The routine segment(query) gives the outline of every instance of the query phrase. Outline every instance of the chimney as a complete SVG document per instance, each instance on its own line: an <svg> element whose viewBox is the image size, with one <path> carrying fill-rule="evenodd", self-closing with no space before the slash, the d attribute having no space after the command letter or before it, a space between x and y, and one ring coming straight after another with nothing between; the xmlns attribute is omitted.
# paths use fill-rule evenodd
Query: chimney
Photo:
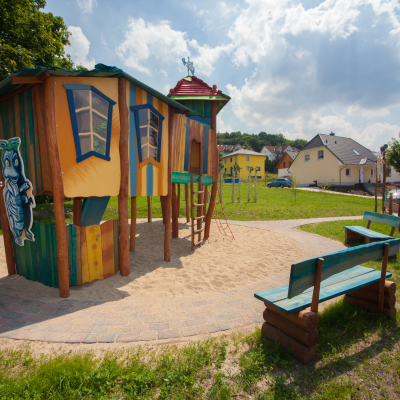
<svg viewBox="0 0 400 400"><path fill-rule="evenodd" d="M332 132L328 135L332 136L335 136L335 133Z"/></svg>

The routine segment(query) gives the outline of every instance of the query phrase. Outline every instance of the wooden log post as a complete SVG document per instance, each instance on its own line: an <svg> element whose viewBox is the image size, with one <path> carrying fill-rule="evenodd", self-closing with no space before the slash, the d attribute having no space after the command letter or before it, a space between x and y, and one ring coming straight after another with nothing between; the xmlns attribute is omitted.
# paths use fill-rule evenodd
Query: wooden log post
<svg viewBox="0 0 400 400"><path fill-rule="evenodd" d="M168 164L167 187L168 187L165 206L165 223L164 246L164 260L169 263L171 259L171 252L170 248L171 238L171 218L172 196L172 161L173 153L172 142L173 132L175 121L175 110L169 106L168 134Z"/></svg>
<svg viewBox="0 0 400 400"><path fill-rule="evenodd" d="M234 202L234 195L235 179L235 171L233 171L232 174L232 193L231 200L233 204Z"/></svg>
<svg viewBox="0 0 400 400"><path fill-rule="evenodd" d="M216 197L218 189L218 181L219 159L219 154L217 142L217 138L216 134L217 130L216 118L217 114L217 102L213 100L212 105L212 110L211 125L210 140L209 145L212 150L212 171L213 181L210 200L206 217L205 229L204 234L204 239L208 239L210 234L211 222L214 210Z"/></svg>
<svg viewBox="0 0 400 400"><path fill-rule="evenodd" d="M254 200L256 204L257 201L257 169L255 169L255 181L254 183L255 191Z"/></svg>
<svg viewBox="0 0 400 400"><path fill-rule="evenodd" d="M147 201L148 217L148 223L152 222L152 213L151 200L151 196L147 196Z"/></svg>
<svg viewBox="0 0 400 400"><path fill-rule="evenodd" d="M179 234L179 224L178 220L179 216L178 211L179 210L177 206L178 202L178 197L176 193L176 184L172 184L172 238L178 238Z"/></svg>
<svg viewBox="0 0 400 400"><path fill-rule="evenodd" d="M379 292L376 292L368 290L368 286L364 288L360 289L350 292L349 294L354 297L358 297L365 300L369 301L373 303L378 304L379 300ZM384 307L389 308L394 308L396 302L396 298L395 294L391 295L387 293L387 292L384 287Z"/></svg>
<svg viewBox="0 0 400 400"><path fill-rule="evenodd" d="M161 212L162 212L163 224L165 224L165 210L166 200L166 196L160 196Z"/></svg>
<svg viewBox="0 0 400 400"><path fill-rule="evenodd" d="M190 221L190 217L189 201L189 184L185 184L185 199L186 215L187 223L191 222Z"/></svg>
<svg viewBox="0 0 400 400"><path fill-rule="evenodd" d="M128 145L129 126L128 113L128 109L126 97L126 78L118 78L118 101L120 120L120 140L119 145L121 172L120 188L118 200L119 222L120 259L120 276L128 276L130 272L129 245L128 203L129 166Z"/></svg>
<svg viewBox="0 0 400 400"><path fill-rule="evenodd" d="M393 195L391 192L389 195L389 203L388 214L391 215L393 214Z"/></svg>
<svg viewBox="0 0 400 400"><path fill-rule="evenodd" d="M64 193L62 174L59 151L56 128L55 105L55 81L54 77L49 77L44 82L44 104L45 118L46 134L48 149L48 155L50 163L54 205L54 212L56 229L57 241L58 276L60 297L66 298L70 296L69 287L69 272L68 241L67 231L65 228Z"/></svg>
<svg viewBox="0 0 400 400"><path fill-rule="evenodd" d="M4 186L3 180L3 176L0 177L2 181L0 187L0 212L3 234L4 246L5 250L7 269L9 276L16 274L16 266L15 261L12 241L13 241L12 233L11 232L7 215L5 205L3 194Z"/></svg>
<svg viewBox="0 0 400 400"><path fill-rule="evenodd" d="M344 296L344 301L362 308L368 311L375 313L380 313L390 318L391 318L395 317L396 313L396 309L395 307L391 308L383 307L382 311L379 310L379 307L377 303L373 302L354 296L353 297L351 292Z"/></svg>
<svg viewBox="0 0 400 400"><path fill-rule="evenodd" d="M322 258L318 258L314 286L312 299L311 308L311 312L318 313L319 296L320 292L320 288L322 272L324 263L324 259Z"/></svg>
<svg viewBox="0 0 400 400"><path fill-rule="evenodd" d="M239 175L238 190L238 197L237 199L239 204L241 200L241 173L239 169Z"/></svg>
<svg viewBox="0 0 400 400"><path fill-rule="evenodd" d="M204 203L202 215L205 216L206 216L207 208L207 203L209 200L208 186L206 185L204 185L204 199L203 203ZM204 222L203 220L202 222Z"/></svg>
<svg viewBox="0 0 400 400"><path fill-rule="evenodd" d="M81 221L82 203L82 199L81 197L77 197L73 199L73 225L81 227Z"/></svg>
<svg viewBox="0 0 400 400"><path fill-rule="evenodd" d="M132 196L131 199L131 221L130 238L130 242L129 251L131 252L135 251L135 241L136 233L137 213L137 207L136 200L137 202L136 196Z"/></svg>
<svg viewBox="0 0 400 400"><path fill-rule="evenodd" d="M250 202L250 195L251 179L251 171L249 171L248 182L248 202Z"/></svg>
<svg viewBox="0 0 400 400"><path fill-rule="evenodd" d="M388 260L389 247L389 243L385 243L384 246L382 262L381 269L381 277L379 285L378 309L381 314L383 312L384 302L384 292L386 276Z"/></svg>

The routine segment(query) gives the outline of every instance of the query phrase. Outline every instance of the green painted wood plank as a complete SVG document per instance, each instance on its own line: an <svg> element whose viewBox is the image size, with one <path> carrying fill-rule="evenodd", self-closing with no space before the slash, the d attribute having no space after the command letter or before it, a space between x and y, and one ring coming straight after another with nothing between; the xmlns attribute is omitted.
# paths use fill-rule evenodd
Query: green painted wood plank
<svg viewBox="0 0 400 400"><path fill-rule="evenodd" d="M399 229L400 227L400 217L392 215L385 214L366 211L365 211L363 219L368 221L386 224Z"/></svg>
<svg viewBox="0 0 400 400"><path fill-rule="evenodd" d="M20 256L18 249L19 246L13 241L13 247L15 260L16 266L16 270L18 275L22 276L22 272Z"/></svg>
<svg viewBox="0 0 400 400"><path fill-rule="evenodd" d="M372 272L344 281L326 287L321 289L319 299L320 303L367 286L380 281L381 271L372 271ZM273 307L286 314L289 314L303 310L311 305L313 292L310 291L297 296L295 298L282 300L274 303ZM393 274L387 273L385 278L390 278Z"/></svg>
<svg viewBox="0 0 400 400"><path fill-rule="evenodd" d="M69 257L70 279L70 286L77 286L78 284L77 265L77 231L76 233L77 228L72 224L70 224L69 226L68 224L69 242Z"/></svg>
<svg viewBox="0 0 400 400"><path fill-rule="evenodd" d="M354 247L318 257L302 261L291 266L291 271L289 283L289 290L288 297L291 298L303 292L314 285L316 268L318 258L324 258L324 264L321 281L323 281L333 275L369 261L378 259L382 257L383 249L385 243L389 243L389 255L397 254L399 250L400 239L392 239L385 242L378 242Z"/></svg>
<svg viewBox="0 0 400 400"><path fill-rule="evenodd" d="M172 183L178 184L185 184L190 183L191 180L191 176L193 175L194 181L194 182L198 182L199 178L199 175L197 175L184 172L180 172L174 171L172 173ZM211 176L206 175L202 175L202 184L207 186L212 184L213 182L213 177Z"/></svg>
<svg viewBox="0 0 400 400"><path fill-rule="evenodd" d="M363 236L374 239L393 239L393 237L379 233L361 226L344 226L344 228L357 233Z"/></svg>
<svg viewBox="0 0 400 400"><path fill-rule="evenodd" d="M33 101L32 88L29 88L26 92L27 117L28 121L28 127L29 141L32 147L31 156L34 160L34 164L35 172L34 170L35 178L34 180L35 184L35 193L39 193L38 182L38 173L37 169L40 168L40 160L36 160L36 146L35 137L34 122Z"/></svg>
<svg viewBox="0 0 400 400"><path fill-rule="evenodd" d="M49 242L48 235L46 235L46 223L37 223L39 227L40 245L38 253L39 255L40 263L41 279L41 283L47 286L51 286L51 271L49 262L48 249L47 245Z"/></svg>
<svg viewBox="0 0 400 400"><path fill-rule="evenodd" d="M361 266L357 266L350 269L334 275L327 279L321 282L321 288L335 284L354 277L360 276L375 270ZM256 298L267 303L268 304L272 304L276 302L287 298L289 285L284 286L256 293L254 295ZM314 288L312 286L303 293L312 292Z"/></svg>
<svg viewBox="0 0 400 400"><path fill-rule="evenodd" d="M57 240L56 229L55 225L49 225L50 227L51 232L52 250L51 255L52 253L52 271L54 279L53 280L54 285L53 287L59 288L58 269L58 261Z"/></svg>

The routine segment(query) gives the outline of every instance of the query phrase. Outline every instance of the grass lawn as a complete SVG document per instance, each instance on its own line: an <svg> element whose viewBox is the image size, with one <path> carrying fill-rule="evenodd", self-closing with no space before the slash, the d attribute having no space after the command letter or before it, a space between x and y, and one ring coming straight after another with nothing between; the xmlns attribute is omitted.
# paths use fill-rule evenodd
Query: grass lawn
<svg viewBox="0 0 400 400"><path fill-rule="evenodd" d="M374 200L370 198L357 197L321 192L302 191L298 190L296 196L296 203L294 197L293 189L268 188L264 186L265 180L258 182L257 194L258 200L255 204L254 199L254 188L252 183L250 194L251 201L247 203L247 195L248 183L241 183L241 203L237 203L238 185L235 185L235 203L231 202L232 184L223 184L223 207L227 219L244 221L259 220L274 220L308 218L341 216L362 215L365 210L374 211ZM53 204L38 204L34 210L34 220L50 223L54 223ZM118 197L112 197L103 218L105 220L118 218ZM147 218L147 197L137 197L137 218ZM153 197L153 217L161 217L161 206L159 197ZM72 223L72 201L65 201L66 223ZM180 215L185 216L184 189L182 185L181 192Z"/></svg>

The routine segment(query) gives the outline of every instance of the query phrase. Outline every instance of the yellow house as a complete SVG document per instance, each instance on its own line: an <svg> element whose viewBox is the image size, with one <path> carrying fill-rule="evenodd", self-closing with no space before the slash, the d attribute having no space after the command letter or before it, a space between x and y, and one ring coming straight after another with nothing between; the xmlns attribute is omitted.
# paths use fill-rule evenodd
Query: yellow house
<svg viewBox="0 0 400 400"><path fill-rule="evenodd" d="M289 170L300 183L300 186L308 186L316 181L318 186L324 183L329 185L350 186L359 183L375 182L374 169L376 157L372 152L357 142L350 138L336 136L332 133L328 135L324 134L317 134L298 154Z"/></svg>
<svg viewBox="0 0 400 400"><path fill-rule="evenodd" d="M223 165L223 172L227 173L228 175L232 175L234 168L235 164L238 164L241 169L242 176L246 176L251 167L255 168L254 169L251 174L255 177L255 170L258 170L257 175L260 176L265 173L265 155L249 150L242 149L227 155L221 157Z"/></svg>

